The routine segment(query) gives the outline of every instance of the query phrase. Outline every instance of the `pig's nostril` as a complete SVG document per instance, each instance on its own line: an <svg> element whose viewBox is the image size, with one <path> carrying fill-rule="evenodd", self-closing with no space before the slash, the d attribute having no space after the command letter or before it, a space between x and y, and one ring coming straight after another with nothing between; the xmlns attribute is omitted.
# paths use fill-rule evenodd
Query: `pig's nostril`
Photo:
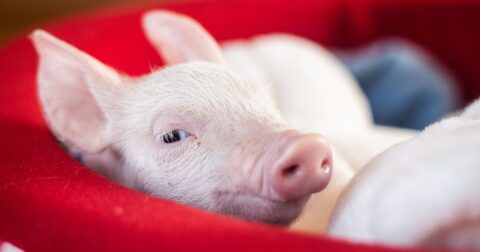
<svg viewBox="0 0 480 252"><path fill-rule="evenodd" d="M296 173L298 169L298 165L292 165L282 170L282 174L286 177L287 176L291 176Z"/></svg>
<svg viewBox="0 0 480 252"><path fill-rule="evenodd" d="M326 173L329 173L330 172L332 163L330 158L325 158L327 159L324 159L321 165L321 169Z"/></svg>

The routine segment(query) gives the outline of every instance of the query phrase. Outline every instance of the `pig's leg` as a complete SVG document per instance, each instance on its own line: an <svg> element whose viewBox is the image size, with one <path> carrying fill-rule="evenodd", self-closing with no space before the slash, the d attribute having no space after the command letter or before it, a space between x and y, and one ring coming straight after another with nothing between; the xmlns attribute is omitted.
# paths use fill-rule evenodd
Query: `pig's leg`
<svg viewBox="0 0 480 252"><path fill-rule="evenodd" d="M420 246L465 249L480 249L479 201L480 192L478 182L480 178L478 170L478 134L472 130L479 124L466 127L459 127L464 121L448 122L459 128L452 131L428 132L394 147L383 153L371 162L353 179L337 205L331 220L329 231L333 236L364 242L371 242L402 246Z"/></svg>

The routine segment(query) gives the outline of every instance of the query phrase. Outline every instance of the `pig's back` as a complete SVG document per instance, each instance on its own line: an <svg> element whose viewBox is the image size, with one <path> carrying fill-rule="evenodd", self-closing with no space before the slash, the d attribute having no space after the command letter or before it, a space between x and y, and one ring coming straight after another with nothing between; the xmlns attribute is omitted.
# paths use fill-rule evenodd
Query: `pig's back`
<svg viewBox="0 0 480 252"><path fill-rule="evenodd" d="M372 123L372 119L367 101L357 84L345 68L326 50L319 45L305 39L291 35L281 34L259 36L247 41L236 41L224 44L223 48L226 59L233 69L247 78L266 83L272 86L273 93L282 114L291 125L300 129L325 133L330 132L341 132L367 128Z"/></svg>

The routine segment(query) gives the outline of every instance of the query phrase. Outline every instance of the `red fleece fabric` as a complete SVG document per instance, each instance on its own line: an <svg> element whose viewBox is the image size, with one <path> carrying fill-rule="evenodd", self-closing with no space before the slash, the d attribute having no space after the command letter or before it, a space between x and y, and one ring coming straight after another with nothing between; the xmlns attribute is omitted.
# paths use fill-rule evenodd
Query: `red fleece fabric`
<svg viewBox="0 0 480 252"><path fill-rule="evenodd" d="M37 57L28 38L20 38L0 51L0 239L7 240L28 251L177 251L181 250L276 251L402 251L398 249L355 244L319 236L290 232L277 228L215 215L133 191L99 176L81 165L64 152L49 132L41 114L36 95L36 71ZM128 10L104 11L75 18L49 26L47 30L119 70L132 75L147 73L151 67L162 65L161 60L146 40L140 28L140 16L147 8L166 8L192 16L199 21L219 40L245 37L268 32L289 32L308 37L329 46L353 47L380 37L393 35L407 37L428 48L444 63L451 68L461 83L460 89L468 101L480 93L479 56L480 34L480 1L468 0L323 0L284 1L274 0L210 0L164 6L151 6Z"/></svg>

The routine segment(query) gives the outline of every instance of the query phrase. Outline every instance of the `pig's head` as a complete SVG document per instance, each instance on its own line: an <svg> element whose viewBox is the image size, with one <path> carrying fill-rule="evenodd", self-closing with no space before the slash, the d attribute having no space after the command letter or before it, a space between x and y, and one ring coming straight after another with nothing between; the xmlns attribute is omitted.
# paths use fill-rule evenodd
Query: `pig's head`
<svg viewBox="0 0 480 252"><path fill-rule="evenodd" d="M340 199L331 220L329 230L331 234L350 239L396 245L472 249L480 249L480 114L480 99L461 113L443 120L428 127L418 136L393 147L378 156L357 174Z"/></svg>
<svg viewBox="0 0 480 252"><path fill-rule="evenodd" d="M267 87L243 79L227 67L218 44L199 24L187 17L163 11L155 11L144 15L143 26L149 40L163 57L168 66L141 77L128 77L103 64L92 57L43 31L35 31L31 36L39 56L38 87L41 104L50 129L69 151L79 157L87 166L125 185L159 197L174 200L210 211L273 224L288 224L299 215L306 201L312 193L320 191L328 184L331 172L331 153L328 145L320 135L304 134L287 128L275 105Z"/></svg>

